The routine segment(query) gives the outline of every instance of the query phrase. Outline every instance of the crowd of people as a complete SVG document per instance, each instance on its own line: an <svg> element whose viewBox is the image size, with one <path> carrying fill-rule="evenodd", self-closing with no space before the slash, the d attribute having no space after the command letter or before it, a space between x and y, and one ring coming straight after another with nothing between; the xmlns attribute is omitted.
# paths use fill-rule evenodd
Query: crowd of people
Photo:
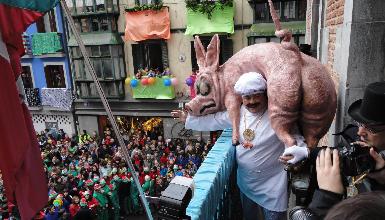
<svg viewBox="0 0 385 220"><path fill-rule="evenodd" d="M171 180L176 176L192 177L196 172L212 146L211 141L204 142L199 138L195 140L165 139L159 128L151 132L144 132L138 129L132 133L123 136L133 163L135 170L130 170L123 158L122 150L115 140L115 134L107 127L100 137L96 132L89 133L84 130L80 135L71 137L61 129L57 132L46 130L37 135L46 172L49 191L49 201L45 209L36 215L35 219L46 219L50 220L63 219L95 219L99 220L116 219L123 219L128 216L139 215L144 213L139 197L139 193L132 178L132 173L136 172L144 193L150 196L158 196L168 185ZM0 191L0 217L6 218L10 215L15 215L13 206L6 201L1 188Z"/></svg>

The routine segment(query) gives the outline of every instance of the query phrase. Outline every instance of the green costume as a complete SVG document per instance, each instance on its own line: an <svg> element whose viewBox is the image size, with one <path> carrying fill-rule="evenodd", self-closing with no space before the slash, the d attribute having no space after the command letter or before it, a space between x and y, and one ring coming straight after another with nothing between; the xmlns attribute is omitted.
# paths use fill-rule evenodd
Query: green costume
<svg viewBox="0 0 385 220"><path fill-rule="evenodd" d="M96 189L93 194L93 196L99 203L98 212L97 210L98 220L108 220L108 199L105 194L100 191L96 191Z"/></svg>
<svg viewBox="0 0 385 220"><path fill-rule="evenodd" d="M111 191L109 186L108 185L104 185L103 187L102 185L102 190L104 191L104 195L106 195L106 197L109 193Z"/></svg>
<svg viewBox="0 0 385 220"><path fill-rule="evenodd" d="M112 209L114 209L110 213L111 216L110 219L117 220L119 219L120 208L119 201L118 193L115 185L112 185L112 188L109 193L109 197L111 202Z"/></svg>
<svg viewBox="0 0 385 220"><path fill-rule="evenodd" d="M131 181L130 190L130 201L133 213L137 213L141 211L141 208L139 202L139 191L137 189L135 184Z"/></svg>

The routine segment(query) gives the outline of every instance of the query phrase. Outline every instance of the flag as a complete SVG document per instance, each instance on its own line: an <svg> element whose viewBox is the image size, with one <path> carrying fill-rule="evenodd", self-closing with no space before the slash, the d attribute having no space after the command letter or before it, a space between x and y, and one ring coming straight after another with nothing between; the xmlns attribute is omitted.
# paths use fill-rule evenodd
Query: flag
<svg viewBox="0 0 385 220"><path fill-rule="evenodd" d="M22 220L29 220L47 204L48 198L48 191L46 178L43 167L43 164L33 125L32 120L27 107L24 103L20 101L18 90L15 82L21 72L20 58L24 52L22 34L30 24L34 22L57 4L58 0L0 0L0 99L2 104L0 108L0 132L1 136L0 149L0 166L6 194L8 200L18 206Z"/></svg>
<svg viewBox="0 0 385 220"><path fill-rule="evenodd" d="M150 10L136 11L126 12L125 16L126 20L125 36L125 40L140 41L151 39L166 39L166 40L170 39L170 17L169 12L167 7L163 7L162 9L158 10Z"/></svg>

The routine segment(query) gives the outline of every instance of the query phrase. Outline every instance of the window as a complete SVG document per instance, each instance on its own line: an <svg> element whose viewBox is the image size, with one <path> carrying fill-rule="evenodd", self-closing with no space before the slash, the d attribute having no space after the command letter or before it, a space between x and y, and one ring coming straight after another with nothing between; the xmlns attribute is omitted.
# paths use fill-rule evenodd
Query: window
<svg viewBox="0 0 385 220"><path fill-rule="evenodd" d="M306 0L280 0L273 3L277 13L281 20L281 21L306 20ZM269 5L266 0L253 0L251 4L254 10L254 22L272 22L272 20L269 9Z"/></svg>
<svg viewBox="0 0 385 220"><path fill-rule="evenodd" d="M132 53L135 73L140 69L148 68L153 70L157 69L162 72L166 68L168 67L168 58L167 45L165 41L159 40L150 40L148 41L144 41L137 44L132 44Z"/></svg>
<svg viewBox="0 0 385 220"><path fill-rule="evenodd" d="M78 18L75 17L74 22L75 20L75 25L78 30L79 31L84 33L93 32L113 32L117 31L117 25L115 17L107 17L107 15L99 15L97 16L93 16Z"/></svg>
<svg viewBox="0 0 385 220"><path fill-rule="evenodd" d="M228 39L225 37L224 36L220 36L220 50L219 65L221 65L227 61L233 54L233 44L232 39ZM193 70L198 68L196 56L196 54L194 46L194 42L191 42L191 58L192 66ZM205 49L206 49L210 42L212 37L211 36L207 37L205 36L201 36L200 39Z"/></svg>
<svg viewBox="0 0 385 220"><path fill-rule="evenodd" d="M123 83L126 76L123 55L124 57L122 45L99 45L95 46L85 46L88 52L96 74L107 97L112 98L119 98L124 96L124 88ZM98 98L99 96L97 92L96 87L90 74L86 70L84 63L84 59L78 47L72 47L71 50L72 63L74 71L74 77L76 86L78 93L81 98Z"/></svg>
<svg viewBox="0 0 385 220"><path fill-rule="evenodd" d="M22 66L22 71L21 76L24 87L25 88L33 88L33 81L32 77L31 70L30 66Z"/></svg>
<svg viewBox="0 0 385 220"><path fill-rule="evenodd" d="M56 19L55 9L52 9L43 16L39 18L36 22L37 30L38 33L53 32L57 32Z"/></svg>
<svg viewBox="0 0 385 220"><path fill-rule="evenodd" d="M86 32L84 33L91 32L91 30L90 19L86 18L83 18L79 21L81 21L81 32Z"/></svg>
<svg viewBox="0 0 385 220"><path fill-rule="evenodd" d="M63 65L48 65L44 67L44 68L46 79L47 88L66 88L64 72Z"/></svg>
<svg viewBox="0 0 385 220"><path fill-rule="evenodd" d="M161 0L135 0L136 5L140 5L153 4L160 4L161 2Z"/></svg>
<svg viewBox="0 0 385 220"><path fill-rule="evenodd" d="M85 14L85 13L89 14L96 13L104 12L115 13L119 13L118 1L116 0L66 0L68 8L69 8L73 15Z"/></svg>
<svg viewBox="0 0 385 220"><path fill-rule="evenodd" d="M280 41L280 39L275 36L254 36L248 38L248 45L256 44L260 43L271 42L275 42L279 43ZM304 44L305 42L305 35L303 34L294 34L291 41L297 44L297 45Z"/></svg>

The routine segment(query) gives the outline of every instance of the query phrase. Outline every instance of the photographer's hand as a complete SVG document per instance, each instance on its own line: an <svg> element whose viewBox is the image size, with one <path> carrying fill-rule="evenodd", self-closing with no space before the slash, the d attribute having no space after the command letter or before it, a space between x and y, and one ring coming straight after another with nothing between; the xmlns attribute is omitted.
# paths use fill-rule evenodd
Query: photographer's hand
<svg viewBox="0 0 385 220"><path fill-rule="evenodd" d="M333 150L333 160L331 157L330 147L325 150L321 150L319 155L317 158L316 163L317 177L319 188L325 190L340 194L342 194L344 190L342 183L340 172L338 151L337 150Z"/></svg>
<svg viewBox="0 0 385 220"><path fill-rule="evenodd" d="M375 161L376 163L375 170L377 170L381 169L385 167L385 161L380 154L375 151L374 148L370 148L370 154Z"/></svg>
<svg viewBox="0 0 385 220"><path fill-rule="evenodd" d="M370 154L374 159L376 163L375 169L376 170L368 174L368 177L375 180L379 183L383 185L385 184L385 161L380 154L377 153L373 148L370 149Z"/></svg>
<svg viewBox="0 0 385 220"><path fill-rule="evenodd" d="M365 142L361 141L357 141L351 144L358 144L363 147L370 147L370 154L375 161L376 164L375 169L376 170L377 170L381 169L385 167L385 161L380 154L377 153L374 148Z"/></svg>

